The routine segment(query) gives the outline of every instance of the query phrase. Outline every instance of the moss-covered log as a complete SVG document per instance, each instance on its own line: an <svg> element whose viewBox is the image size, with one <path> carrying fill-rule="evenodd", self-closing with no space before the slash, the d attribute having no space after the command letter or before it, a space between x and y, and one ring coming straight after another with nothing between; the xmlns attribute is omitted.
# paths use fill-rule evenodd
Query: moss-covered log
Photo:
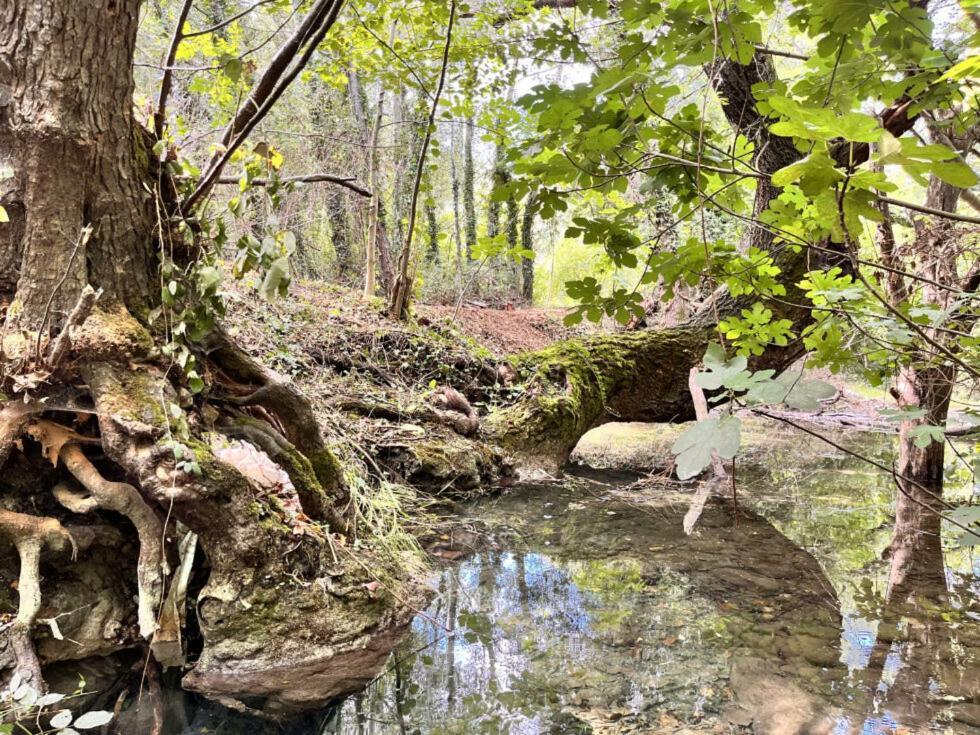
<svg viewBox="0 0 980 735"><path fill-rule="evenodd" d="M690 368L700 362L711 335L709 328L693 326L659 331L621 333L560 342L543 350L514 358L514 363L520 375L526 378L526 390L516 403L493 413L485 423L486 429L494 439L527 464L552 470L563 464L582 435L595 426L610 421L670 421L690 418L694 414L686 384Z"/></svg>

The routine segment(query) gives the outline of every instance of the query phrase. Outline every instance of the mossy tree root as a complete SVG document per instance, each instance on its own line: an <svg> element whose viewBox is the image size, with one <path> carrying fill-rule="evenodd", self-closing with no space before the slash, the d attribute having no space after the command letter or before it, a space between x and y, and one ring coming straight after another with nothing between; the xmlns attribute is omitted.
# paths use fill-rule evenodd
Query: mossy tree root
<svg viewBox="0 0 980 735"><path fill-rule="evenodd" d="M348 501L348 492L339 466L325 442L309 400L291 381L259 363L242 350L221 329L214 329L202 345L212 363L229 378L245 390L243 394L225 396L228 403L242 408L259 407L269 414L286 440L309 460L322 491L317 497L308 496L305 502L301 499L306 514L315 520L330 522L328 509L341 507Z"/></svg>
<svg viewBox="0 0 980 735"><path fill-rule="evenodd" d="M8 636L14 659L14 673L20 675L22 681L40 691L44 687L39 660L32 641L32 629L41 606L40 573L40 560L42 550L47 547L55 551L63 551L70 547L74 550L74 542L67 530L55 519L28 515L0 509L0 533L15 545L20 559L20 569L18 583L19 604L17 614L9 629Z"/></svg>

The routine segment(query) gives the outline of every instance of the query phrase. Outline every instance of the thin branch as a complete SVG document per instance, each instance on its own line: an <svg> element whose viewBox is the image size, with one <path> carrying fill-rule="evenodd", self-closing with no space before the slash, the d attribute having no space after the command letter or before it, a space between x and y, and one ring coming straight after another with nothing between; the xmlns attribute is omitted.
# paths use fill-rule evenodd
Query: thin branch
<svg viewBox="0 0 980 735"><path fill-rule="evenodd" d="M260 6L276 1L274 0L260 0L249 7L225 20L218 23L207 28L197 31L185 33L183 36L184 39L195 37L212 33L225 27L248 14Z"/></svg>
<svg viewBox="0 0 980 735"><path fill-rule="evenodd" d="M947 212L940 209L894 199L890 197L878 195L879 201L902 208L919 212L946 219L975 224L980 224L980 217L959 214L952 212Z"/></svg>
<svg viewBox="0 0 980 735"><path fill-rule="evenodd" d="M172 88L173 80L173 66L179 46L184 37L182 31L194 0L185 0L177 19L172 38L164 64L164 72L161 81L154 119L154 130L158 139L162 137L165 119L167 101Z"/></svg>
<svg viewBox="0 0 980 735"><path fill-rule="evenodd" d="M210 191L220 177L221 171L251 132L265 116L295 78L305 67L313 53L335 22L345 0L319 0L299 28L282 46L243 106L225 131L221 142L226 146L223 152L215 156L195 189L182 204L182 209L187 212ZM302 48L302 53L296 58Z"/></svg>
<svg viewBox="0 0 980 735"><path fill-rule="evenodd" d="M809 61L809 56L789 51L774 49L770 48L761 44L756 44L752 47L758 52L772 56L777 56L805 61Z"/></svg>
<svg viewBox="0 0 980 735"><path fill-rule="evenodd" d="M351 190L363 197L371 198L373 194L355 183L356 177L344 177L323 173L286 177L277 180L279 184L302 183L313 183L324 182L336 184ZM222 176L214 184L219 185L239 184L241 177L229 176ZM269 185L269 180L264 178L254 178L249 183L255 186L265 186Z"/></svg>
<svg viewBox="0 0 980 735"><path fill-rule="evenodd" d="M408 305L409 294L408 271L414 229L417 213L417 204L425 165L425 161L432 134L434 123L448 68L453 28L456 16L456 0L450 0L450 8L440 74L435 94L433 98L428 118L428 123L422 143L416 168L415 178L409 212L406 237L400 259L398 280L395 285L390 312L397 318L401 317Z"/></svg>

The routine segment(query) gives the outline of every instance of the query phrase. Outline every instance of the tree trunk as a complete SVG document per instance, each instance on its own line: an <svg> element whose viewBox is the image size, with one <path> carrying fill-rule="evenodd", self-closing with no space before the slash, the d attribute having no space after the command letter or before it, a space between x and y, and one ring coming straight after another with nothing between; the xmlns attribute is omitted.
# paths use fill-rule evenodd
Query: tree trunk
<svg viewBox="0 0 980 735"><path fill-rule="evenodd" d="M338 278L344 283L349 283L351 279L353 266L349 232L348 207L348 198L340 188L333 188L328 194L326 203L331 232L331 239L336 258L336 269Z"/></svg>
<svg viewBox="0 0 980 735"><path fill-rule="evenodd" d="M518 204L515 196L511 191L505 202L505 230L508 249L512 252L517 251L520 235L520 220ZM521 285L522 271L520 262L509 258L511 265L511 271L513 275L514 290L521 293Z"/></svg>
<svg viewBox="0 0 980 735"><path fill-rule="evenodd" d="M377 279L376 272L377 255L381 244L381 235L383 218L381 210L382 202L382 194L380 186L378 145L385 97L384 86L379 86L377 105L373 124L368 137L368 163L370 187L373 194L368 219L368 230L365 249L364 297L369 298L375 296ZM355 99L360 96L352 86L351 91Z"/></svg>
<svg viewBox="0 0 980 735"><path fill-rule="evenodd" d="M462 289L462 255L463 241L461 225L459 194L459 179L457 174L456 157L456 132L455 127L451 133L451 146L450 167L453 213L453 225L456 281L458 289Z"/></svg>
<svg viewBox="0 0 980 735"><path fill-rule="evenodd" d="M434 263L439 261L439 228L436 210L434 202L430 199L425 203L425 213L427 224L428 245L427 249L428 259Z"/></svg>
<svg viewBox="0 0 980 735"><path fill-rule="evenodd" d="M0 7L4 36L0 43L0 88L5 89L0 114L0 170L12 170L13 177L0 182L0 203L8 212L11 222L0 226L0 292L15 299L7 313L8 326L33 329L60 324L88 282L104 290L103 302L118 301L137 313L146 314L159 289L153 278L156 256L148 186L153 190L146 134L134 124L131 67L139 16L139 0L59 2L4 0ZM83 242L82 229L91 226L92 236Z"/></svg>
<svg viewBox="0 0 980 735"><path fill-rule="evenodd" d="M477 229L475 195L475 173L473 149L473 120L469 117L464 128L464 139L463 143L464 151L463 192L464 224L466 257L469 262L473 257L472 252L477 240Z"/></svg>
<svg viewBox="0 0 980 735"><path fill-rule="evenodd" d="M489 190L486 213L487 219L487 236L494 239L500 232L500 218L501 212L500 201L495 197L496 190L506 182L506 172L501 159L502 147L498 144L494 157L494 161Z"/></svg>
<svg viewBox="0 0 980 735"><path fill-rule="evenodd" d="M534 196L530 195L526 203L521 224L521 248L531 253L529 257L526 252L521 262L521 293L523 301L529 305L533 305L535 260L534 253L534 243L533 234L535 215L536 214Z"/></svg>

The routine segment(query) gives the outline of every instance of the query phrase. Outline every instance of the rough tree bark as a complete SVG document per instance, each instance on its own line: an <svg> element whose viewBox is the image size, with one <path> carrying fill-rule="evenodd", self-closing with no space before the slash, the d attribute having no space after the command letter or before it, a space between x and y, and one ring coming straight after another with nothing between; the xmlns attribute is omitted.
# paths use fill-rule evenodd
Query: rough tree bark
<svg viewBox="0 0 980 735"><path fill-rule="evenodd" d="M0 40L0 85L4 96L0 112L0 164L14 175L0 182L0 201L12 220L0 228L0 288L6 297L16 297L7 312L8 327L35 330L44 322L58 324L77 301L86 282L100 285L106 300L115 300L142 314L154 301L152 220L149 193L140 186L147 181L155 188L148 166L147 135L134 124L132 112L133 81L130 70L138 23L139 1L63 3L6 0L0 6L3 34ZM81 231L88 224L94 229L87 243L81 244ZM110 22L114 32L98 31ZM84 82L78 70L86 70Z"/></svg>

